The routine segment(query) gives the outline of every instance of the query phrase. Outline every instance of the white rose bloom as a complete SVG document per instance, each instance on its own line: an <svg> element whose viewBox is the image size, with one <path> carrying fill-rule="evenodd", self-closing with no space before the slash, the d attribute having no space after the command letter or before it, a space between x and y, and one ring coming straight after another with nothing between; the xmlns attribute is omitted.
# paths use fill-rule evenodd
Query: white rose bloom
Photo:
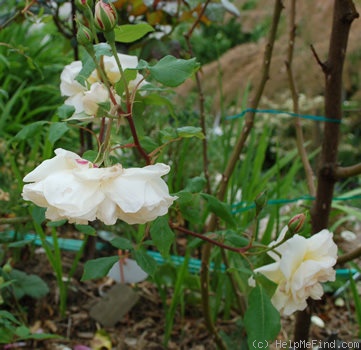
<svg viewBox="0 0 361 350"><path fill-rule="evenodd" d="M277 309L285 315L289 315L298 310L304 310L307 305L306 300L310 297L316 300L321 298L323 294L323 289L320 283L335 280L335 271L333 268L337 259L337 247L333 240L333 234L325 229L307 239L297 234L276 248L270 255L276 262L257 268L254 272L262 274L272 281L279 285L278 286L272 298L272 302ZM284 229L281 236L284 236ZM252 278L249 283L252 284Z"/></svg>
<svg viewBox="0 0 361 350"><path fill-rule="evenodd" d="M82 61L75 61L70 64L64 67L64 69L61 74L60 78L61 78L60 88L62 96L69 96L67 97L73 96L84 93L87 89L77 81L75 79L79 74L82 68Z"/></svg>
<svg viewBox="0 0 361 350"><path fill-rule="evenodd" d="M112 85L116 84L121 78L121 74L120 73L114 56L103 56L104 69L109 80ZM138 60L137 56L134 56L122 54L117 54L122 67L123 71L129 68L136 68L138 64ZM136 78L129 82L129 88L132 92L136 88L137 84L143 79L143 76L137 72ZM96 70L91 73L88 79L89 83L93 83L100 80ZM140 85L141 86L145 84L143 81Z"/></svg>
<svg viewBox="0 0 361 350"><path fill-rule="evenodd" d="M107 89L102 83L98 82L91 85L89 89L78 82L76 78L79 74L82 68L82 61L75 61L66 66L61 74L61 79L60 88L62 96L68 96L64 103L75 108L74 114L72 115L71 119L78 119L80 120L92 118L96 115L98 108L98 104L104 102L109 101L109 94Z"/></svg>
<svg viewBox="0 0 361 350"><path fill-rule="evenodd" d="M25 200L29 200L41 207L47 207L46 218L53 221L68 219L70 223L86 224L90 221L98 219L109 225L115 224L116 220L120 219L130 224L140 224L148 222L167 213L169 207L177 197L170 196L167 185L161 177L169 172L170 167L161 163L140 168L123 169L120 164L105 168L97 168L91 163L72 152L61 149L56 149L54 158L44 161L24 178L24 182L33 182L24 186L22 195Z"/></svg>
<svg viewBox="0 0 361 350"><path fill-rule="evenodd" d="M109 93L106 87L100 79L97 70L94 70L86 80L86 87L79 83L76 79L82 68L82 61L75 61L66 66L61 74L61 81L60 88L62 96L66 96L67 98L64 103L74 107L75 111L70 119L75 119L82 120L92 118L96 115L98 108L98 104L103 102L110 101ZM121 76L114 56L103 56L104 69L112 86L120 80ZM123 70L130 68L136 68L138 64L138 57L129 55L118 54ZM135 79L129 82L128 88L132 92L138 87L143 86L146 82L141 82L143 76L137 72ZM120 103L120 97L114 93L115 100ZM114 108L114 104L110 103L110 108Z"/></svg>
<svg viewBox="0 0 361 350"><path fill-rule="evenodd" d="M109 93L107 89L104 85L104 84L99 83L95 83L91 85L90 90L85 92L83 97L82 100L82 107L85 113L92 116L95 116L97 112L99 107L99 103L103 103L107 101L109 101Z"/></svg>

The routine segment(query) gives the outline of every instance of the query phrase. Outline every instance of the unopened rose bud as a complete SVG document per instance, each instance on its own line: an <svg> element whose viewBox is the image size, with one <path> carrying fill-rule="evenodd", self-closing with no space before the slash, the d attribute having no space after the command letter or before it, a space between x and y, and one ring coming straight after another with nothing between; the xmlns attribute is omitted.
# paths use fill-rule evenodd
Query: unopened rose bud
<svg viewBox="0 0 361 350"><path fill-rule="evenodd" d="M76 0L76 6L77 6L79 10L84 10L88 8L92 8L93 4L93 0Z"/></svg>
<svg viewBox="0 0 361 350"><path fill-rule="evenodd" d="M255 198L256 211L256 215L258 215L264 207L266 205L267 201L267 192L266 190L262 192Z"/></svg>
<svg viewBox="0 0 361 350"><path fill-rule="evenodd" d="M101 31L105 32L109 32L113 30L117 23L117 13L115 8L112 4L108 3L103 2L105 1L100 0L96 5L95 7L95 11L94 15L95 19L95 24L97 28Z"/></svg>
<svg viewBox="0 0 361 350"><path fill-rule="evenodd" d="M302 229L306 220L306 215L303 213L296 215L292 218L289 220L288 225L289 231L291 234L295 234L300 232Z"/></svg>
<svg viewBox="0 0 361 350"><path fill-rule="evenodd" d="M77 36L77 40L79 44L85 46L92 45L93 41L93 36L91 30L82 24L78 22L77 25L78 25Z"/></svg>

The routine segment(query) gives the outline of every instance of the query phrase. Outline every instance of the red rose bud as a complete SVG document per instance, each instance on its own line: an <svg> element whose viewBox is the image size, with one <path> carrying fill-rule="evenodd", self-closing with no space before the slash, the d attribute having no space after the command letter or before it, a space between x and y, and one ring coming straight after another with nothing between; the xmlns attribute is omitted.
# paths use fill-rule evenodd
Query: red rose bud
<svg viewBox="0 0 361 350"><path fill-rule="evenodd" d="M96 5L95 7L95 11L94 15L95 19L95 24L97 28L101 31L105 32L109 32L113 30L117 23L117 13L115 8L112 4L103 2L104 1L100 0Z"/></svg>
<svg viewBox="0 0 361 350"><path fill-rule="evenodd" d="M288 223L288 227L291 234L295 234L300 232L303 227L306 220L306 216L304 213L300 213L302 214L299 214L290 219L290 220Z"/></svg>
<svg viewBox="0 0 361 350"><path fill-rule="evenodd" d="M89 28L78 22L77 23L78 27L77 34L77 40L79 44L85 46L92 45L93 41L93 37L92 33Z"/></svg>

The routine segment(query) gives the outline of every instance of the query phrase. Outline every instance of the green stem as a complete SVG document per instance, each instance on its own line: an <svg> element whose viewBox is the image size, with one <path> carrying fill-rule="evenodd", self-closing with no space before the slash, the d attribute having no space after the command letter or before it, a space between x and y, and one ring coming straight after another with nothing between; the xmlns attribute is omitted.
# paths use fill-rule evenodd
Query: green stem
<svg viewBox="0 0 361 350"><path fill-rule="evenodd" d="M31 217L29 216L25 216L23 217L5 218L0 218L0 225L7 224L11 225L14 224L21 223L29 221L31 221Z"/></svg>
<svg viewBox="0 0 361 350"><path fill-rule="evenodd" d="M84 250L86 246L89 237L90 236L86 235L83 240L83 242L80 248L77 252L71 266L70 270L68 274L68 280L66 284L68 286L70 280L73 276L75 272L80 260L83 255Z"/></svg>
<svg viewBox="0 0 361 350"><path fill-rule="evenodd" d="M204 176L206 180L206 184L205 189L206 193L211 193L210 176L208 167L209 163L208 156L208 146L206 125L205 108L205 99L199 70L197 70L195 74L196 84L198 92L199 100L199 104L200 124L202 132L205 136L202 141L202 148L203 168ZM193 33L195 29L198 25L208 6L211 0L207 0L204 4L196 20L185 36L190 56L193 56L193 52L192 45L190 40Z"/></svg>
<svg viewBox="0 0 361 350"><path fill-rule="evenodd" d="M124 72L119 59L115 44L114 31L104 33L104 34L111 48L113 55L115 58L124 86L126 98L127 112L125 116L128 122L134 142L134 144L140 154L145 161L147 165L151 164L151 159L141 145L138 137L133 118L132 112L132 108L133 102L129 90L128 83L126 80Z"/></svg>
<svg viewBox="0 0 361 350"><path fill-rule="evenodd" d="M253 248L251 242L246 246L239 248L231 246L226 245L222 243L204 235L205 234L200 234L177 225L172 223L169 223L170 227L171 227L176 230L181 232L192 236L195 237L224 249L235 252L241 254L246 253L249 249Z"/></svg>
<svg viewBox="0 0 361 350"><path fill-rule="evenodd" d="M299 114L299 108L298 93L296 85L292 68L294 48L294 46L296 35L296 26L295 22L296 14L296 0L292 0L290 8L289 40L288 51L287 55L286 66L290 88L292 97L293 105L293 110L295 114ZM309 161L308 155L304 145L304 138L303 131L301 123L301 118L297 117L295 120L296 140L297 149L303 165L306 177L309 192L311 196L315 196L316 190L314 180L314 173Z"/></svg>
<svg viewBox="0 0 361 350"><path fill-rule="evenodd" d="M115 36L114 31L110 31L112 32L104 33L104 34L110 46L117 65L121 76L121 79L124 85L124 92L125 90L126 100L127 106L132 104L131 103L130 94L128 84L125 77L123 68L119 59L117 50L115 44Z"/></svg>
<svg viewBox="0 0 361 350"><path fill-rule="evenodd" d="M55 264L53 267L54 271L55 271L59 289L59 307L61 316L64 317L65 315L67 303L67 286L64 282L63 277L62 263L61 252L60 247L58 243L58 238L57 233L55 228L51 228L51 234L53 243L54 255L54 260Z"/></svg>
<svg viewBox="0 0 361 350"><path fill-rule="evenodd" d="M61 259L60 250L55 230L52 230L52 236L54 244L54 251L53 253L49 244L46 239L46 235L40 224L33 222L35 230L41 241L43 249L44 249L50 264L54 270L57 282L59 287L60 301L59 309L62 317L65 315L66 307L67 290L63 280L62 262Z"/></svg>

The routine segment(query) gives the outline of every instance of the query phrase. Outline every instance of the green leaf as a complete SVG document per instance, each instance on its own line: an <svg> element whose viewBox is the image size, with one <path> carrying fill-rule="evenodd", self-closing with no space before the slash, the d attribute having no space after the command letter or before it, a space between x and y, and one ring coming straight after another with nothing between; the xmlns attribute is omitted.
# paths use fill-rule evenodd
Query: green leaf
<svg viewBox="0 0 361 350"><path fill-rule="evenodd" d="M36 224L41 225L45 220L45 216L46 208L38 207L39 206L34 206L31 212L32 217Z"/></svg>
<svg viewBox="0 0 361 350"><path fill-rule="evenodd" d="M232 246L237 247L243 247L249 244L249 239L233 231L226 231L224 234L224 238L227 243L231 243Z"/></svg>
<svg viewBox="0 0 361 350"><path fill-rule="evenodd" d="M106 43L100 43L95 45L94 46L95 54L98 59L102 56L112 56L112 50L110 45Z"/></svg>
<svg viewBox="0 0 361 350"><path fill-rule="evenodd" d="M198 193L193 193L185 191L181 191L176 194L178 197L177 203L178 203L181 213L184 219L192 223L197 224L201 224L203 221L200 203L200 197Z"/></svg>
<svg viewBox="0 0 361 350"><path fill-rule="evenodd" d="M128 86L130 81L135 80L137 75L137 70L133 69L125 69L124 72L124 78L127 83L126 85ZM124 80L122 79L121 79L115 84L115 88L118 95L121 96L123 95L125 91L125 87ZM107 112L109 109L108 107L108 109Z"/></svg>
<svg viewBox="0 0 361 350"><path fill-rule="evenodd" d="M204 139L204 135L201 128L200 127L188 126L183 126L185 127L180 127L176 129L179 136L183 138L187 138L196 137L200 139Z"/></svg>
<svg viewBox="0 0 361 350"><path fill-rule="evenodd" d="M54 221L47 222L46 226L51 227L59 227L63 225L67 222L67 219L62 219L64 220Z"/></svg>
<svg viewBox="0 0 361 350"><path fill-rule="evenodd" d="M93 163L96 159L98 155L98 153L96 151L92 150L87 150L89 151L84 152L82 156L82 158L89 161Z"/></svg>
<svg viewBox="0 0 361 350"><path fill-rule="evenodd" d="M28 240L19 240L21 241L16 241L11 243L6 246L9 248L21 248L25 246L30 244L32 242Z"/></svg>
<svg viewBox="0 0 361 350"><path fill-rule="evenodd" d="M75 227L78 231L87 235L95 236L96 235L96 231L95 228L89 225L86 225L76 224Z"/></svg>
<svg viewBox="0 0 361 350"><path fill-rule="evenodd" d="M14 323L15 324L20 325L21 323L9 312L4 310L0 310L0 319L6 319Z"/></svg>
<svg viewBox="0 0 361 350"><path fill-rule="evenodd" d="M9 277L14 280L12 285L13 291L17 299L19 299L26 295L31 297L37 299L44 297L49 291L49 289L47 285L39 276L35 275L29 275L19 270L14 269L9 273Z"/></svg>
<svg viewBox="0 0 361 350"><path fill-rule="evenodd" d="M44 125L48 123L47 121L38 121L27 125L22 128L22 130L17 133L12 140L14 142L26 140L31 138L35 135L37 134L43 129Z"/></svg>
<svg viewBox="0 0 361 350"><path fill-rule="evenodd" d="M82 62L82 68L77 77L76 78L77 81L84 86L85 86L85 81L96 68L96 65L92 57L86 52L84 52ZM106 43L100 43L95 45L94 44L95 55L97 59L98 60L99 60L101 56L112 56L112 51L110 45Z"/></svg>
<svg viewBox="0 0 361 350"><path fill-rule="evenodd" d="M161 131L160 129L161 139L162 143L165 143L175 139L179 136L178 135L175 128L170 127L164 127Z"/></svg>
<svg viewBox="0 0 361 350"><path fill-rule="evenodd" d="M181 84L188 78L198 69L199 65L196 61L196 57L188 60L178 59L172 56L168 55L163 58L159 61L153 66L149 66L147 62L143 60L141 60L137 68L142 69L147 68L154 79L163 84L170 87L175 87Z"/></svg>
<svg viewBox="0 0 361 350"><path fill-rule="evenodd" d="M157 264L154 258L147 254L145 251L141 250L137 250L133 252L133 256L137 262L138 264L148 275L153 276L157 269Z"/></svg>
<svg viewBox="0 0 361 350"><path fill-rule="evenodd" d="M141 146L149 153L155 149L160 145L154 141L153 137L145 136L143 136L140 140Z"/></svg>
<svg viewBox="0 0 361 350"><path fill-rule="evenodd" d="M184 303L184 293L183 293L185 286L185 279L187 275L189 259L189 252L187 252L183 264L177 270L177 277L172 298L169 308L166 313L165 332L164 337L165 341L165 345L167 346L173 327L173 323L175 319L175 315L177 308L178 304Z"/></svg>
<svg viewBox="0 0 361 350"><path fill-rule="evenodd" d="M206 184L206 180L205 178L201 176L198 176L187 180L186 186L184 190L184 191L188 191L192 193L197 193L201 192L204 188Z"/></svg>
<svg viewBox="0 0 361 350"><path fill-rule="evenodd" d="M84 56L82 60L82 68L78 75L75 79L77 81L82 85L85 86L86 84L85 85L86 80L90 75L96 68L96 65L93 59L88 53L84 52Z"/></svg>
<svg viewBox="0 0 361 350"><path fill-rule="evenodd" d="M49 130L48 139L52 145L54 145L56 141L60 139L69 129L69 127L63 122L57 122L51 124Z"/></svg>
<svg viewBox="0 0 361 350"><path fill-rule="evenodd" d="M248 301L248 307L245 314L244 321L245 327L247 331L249 349L258 349L257 342L262 342L263 346L263 349L267 349L270 342L274 340L281 328L280 321L280 315L279 313L272 304L270 298L261 286L256 286L250 293Z"/></svg>
<svg viewBox="0 0 361 350"><path fill-rule="evenodd" d="M140 39L148 33L154 31L154 28L147 23L139 23L137 24L129 24L116 26L114 29L115 33L115 41L117 42L126 43L130 43L136 41Z"/></svg>
<svg viewBox="0 0 361 350"><path fill-rule="evenodd" d="M168 222L168 217L167 215L159 217L152 222L150 229L150 234L152 238L153 242L159 251L163 256L169 256L169 251L170 247L174 241L175 237L174 232L170 228Z"/></svg>
<svg viewBox="0 0 361 350"><path fill-rule="evenodd" d="M122 237L117 237L110 241L110 244L119 249L126 250L132 250L133 248L133 246L130 240L127 239Z"/></svg>
<svg viewBox="0 0 361 350"><path fill-rule="evenodd" d="M108 257L105 257L89 260L85 263L83 276L82 276L81 280L84 281L92 279L96 279L101 278L107 275L109 271L115 263L119 260L119 256L112 256Z"/></svg>
<svg viewBox="0 0 361 350"><path fill-rule="evenodd" d="M229 205L225 203L220 201L215 197L211 195L203 193L201 193L201 196L207 201L208 207L209 210L218 216L233 227L236 226L236 222L231 212L231 209Z"/></svg>
<svg viewBox="0 0 361 350"><path fill-rule="evenodd" d="M60 119L67 119L71 117L74 114L75 110L74 106L64 104L57 108L57 114Z"/></svg>
<svg viewBox="0 0 361 350"><path fill-rule="evenodd" d="M13 340L13 331L14 331L12 327L10 328L0 327L0 344L8 344L12 342Z"/></svg>
<svg viewBox="0 0 361 350"><path fill-rule="evenodd" d="M27 336L32 333L30 332L29 328L24 325L20 325L22 326L17 327L15 331L15 333L18 337L22 338Z"/></svg>
<svg viewBox="0 0 361 350"><path fill-rule="evenodd" d="M162 106L167 107L168 110L172 117L176 119L176 115L175 113L174 106L170 100L158 94L153 94L146 95L143 99L143 101L148 105Z"/></svg>

